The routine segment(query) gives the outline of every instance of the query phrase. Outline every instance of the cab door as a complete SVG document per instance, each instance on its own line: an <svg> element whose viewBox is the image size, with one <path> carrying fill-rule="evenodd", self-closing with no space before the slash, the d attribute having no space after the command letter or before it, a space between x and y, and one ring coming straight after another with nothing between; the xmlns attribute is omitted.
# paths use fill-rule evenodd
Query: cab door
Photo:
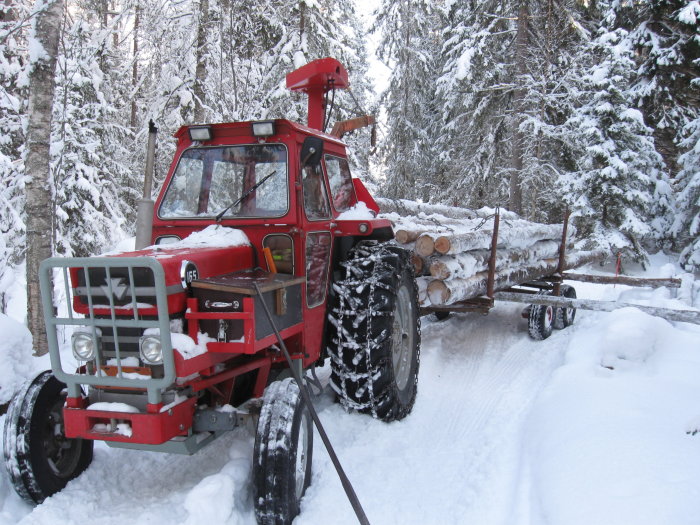
<svg viewBox="0 0 700 525"><path fill-rule="evenodd" d="M304 222L303 244L306 279L305 303L306 307L305 330L305 351L309 356L307 364L317 359L321 350L327 302L329 274L332 257L333 235L331 227L332 215L322 164L320 163L304 166L301 172L301 179Z"/></svg>

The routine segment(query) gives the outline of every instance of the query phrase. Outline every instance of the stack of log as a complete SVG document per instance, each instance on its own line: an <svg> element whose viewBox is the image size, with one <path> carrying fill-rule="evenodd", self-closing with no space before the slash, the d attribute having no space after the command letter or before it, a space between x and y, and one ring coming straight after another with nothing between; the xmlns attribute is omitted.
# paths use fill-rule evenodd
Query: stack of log
<svg viewBox="0 0 700 525"><path fill-rule="evenodd" d="M444 306L475 298L486 293L494 223L493 210L475 210L399 202L405 207L387 205L396 202L383 199L379 204L382 208L382 216L393 221L396 242L412 250L412 261L416 271L421 306ZM494 288L499 290L554 274L558 270L563 224L548 225L523 220L509 212L501 212L495 261ZM571 268L602 259L606 255L601 251L583 252L571 252L574 229L569 225L566 243L567 247L564 268Z"/></svg>

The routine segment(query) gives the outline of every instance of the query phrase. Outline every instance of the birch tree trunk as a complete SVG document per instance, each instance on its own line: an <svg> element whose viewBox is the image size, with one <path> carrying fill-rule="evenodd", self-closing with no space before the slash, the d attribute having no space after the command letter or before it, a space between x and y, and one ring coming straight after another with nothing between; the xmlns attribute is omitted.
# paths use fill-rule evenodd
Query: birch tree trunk
<svg viewBox="0 0 700 525"><path fill-rule="evenodd" d="M46 331L39 287L38 270L40 261L51 256L54 222L52 191L52 178L50 174L50 140L57 51L64 6L64 0L36 0L35 7L36 12L29 38L30 56L28 125L26 142L27 148L25 171L27 176L26 191L26 237L27 241L26 270L28 305L28 325L33 337L34 355L42 355L48 352Z"/></svg>

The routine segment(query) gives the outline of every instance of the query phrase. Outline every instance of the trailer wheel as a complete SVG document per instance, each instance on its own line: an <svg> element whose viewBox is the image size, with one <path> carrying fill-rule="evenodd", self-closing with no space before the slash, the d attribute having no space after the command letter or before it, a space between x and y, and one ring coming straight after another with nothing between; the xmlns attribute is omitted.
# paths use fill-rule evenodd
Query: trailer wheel
<svg viewBox="0 0 700 525"><path fill-rule="evenodd" d="M330 312L329 320L336 328L336 337L328 347L332 367L331 384L344 408L370 413L373 417L386 421L402 419L411 411L416 398L418 377L420 337L419 312L414 272L407 252L398 246L372 241L364 241L355 246L345 264L346 278L334 285L338 300L336 307Z"/></svg>
<svg viewBox="0 0 700 525"><path fill-rule="evenodd" d="M32 382L27 382L10 403L4 427L4 458L9 477L16 491L23 499L32 504L37 504L61 490L88 467L93 457L93 441L89 440L66 438L64 432L63 411L66 395L64 390L66 385L54 377L50 371L40 373Z"/></svg>
<svg viewBox="0 0 700 525"><path fill-rule="evenodd" d="M563 329L573 324L576 313L576 308L572 307L560 307L556 309L553 325L555 329ZM564 297L574 299L577 297L575 288L569 285L561 285L560 290L560 295Z"/></svg>
<svg viewBox="0 0 700 525"><path fill-rule="evenodd" d="M531 337L536 340L543 340L549 337L552 333L554 317L554 308L549 305L531 305L528 320L528 332Z"/></svg>
<svg viewBox="0 0 700 525"><path fill-rule="evenodd" d="M270 384L265 392L255 440L253 473L255 497L255 512L258 522L264 525L276 525L289 524L299 513L301 500L311 481L311 474L313 443L313 426L309 411L304 402L297 385L292 377Z"/></svg>
<svg viewBox="0 0 700 525"><path fill-rule="evenodd" d="M449 318L451 314L451 312L442 310L439 310L432 312L435 319L435 320L439 322L445 320Z"/></svg>

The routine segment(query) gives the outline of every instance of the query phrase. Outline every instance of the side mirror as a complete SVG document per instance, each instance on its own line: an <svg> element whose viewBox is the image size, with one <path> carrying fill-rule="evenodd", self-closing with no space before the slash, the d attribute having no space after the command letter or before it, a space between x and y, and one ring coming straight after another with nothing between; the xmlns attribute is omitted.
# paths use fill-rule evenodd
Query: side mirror
<svg viewBox="0 0 700 525"><path fill-rule="evenodd" d="M323 153L323 141L321 138L309 136L305 138L301 151L301 164L302 168L308 165L314 166L320 164Z"/></svg>

